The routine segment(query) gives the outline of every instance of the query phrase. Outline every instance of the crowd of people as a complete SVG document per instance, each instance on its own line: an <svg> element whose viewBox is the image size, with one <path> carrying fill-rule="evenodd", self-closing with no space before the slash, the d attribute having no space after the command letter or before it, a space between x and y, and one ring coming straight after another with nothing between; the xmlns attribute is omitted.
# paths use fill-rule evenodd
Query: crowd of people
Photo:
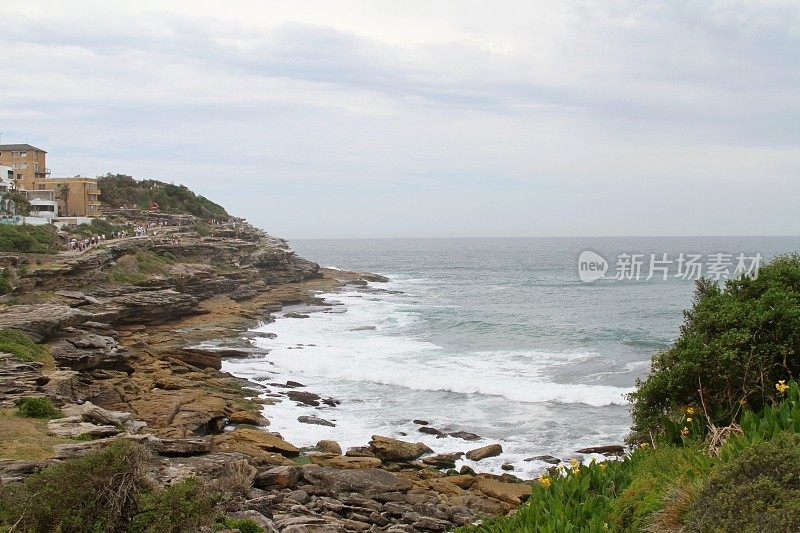
<svg viewBox="0 0 800 533"><path fill-rule="evenodd" d="M67 244L69 251L81 251L81 252L106 240L106 236L107 235L103 234L79 239L75 238L70 239Z"/></svg>

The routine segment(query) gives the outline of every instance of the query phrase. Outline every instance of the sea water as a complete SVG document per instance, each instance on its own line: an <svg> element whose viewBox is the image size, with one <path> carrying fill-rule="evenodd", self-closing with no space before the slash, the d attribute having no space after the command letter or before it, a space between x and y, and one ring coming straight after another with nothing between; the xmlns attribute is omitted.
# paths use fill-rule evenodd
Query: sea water
<svg viewBox="0 0 800 533"><path fill-rule="evenodd" d="M270 352L264 357L227 361L224 369L264 384L298 381L309 391L341 401L338 406L307 407L286 400L265 409L272 429L297 446L311 446L322 438L337 440L343 448L366 445L373 433L426 443L437 452L465 451L489 443L501 443L504 454L478 462L461 461L480 471L502 472L501 465L511 464L520 477L533 477L547 464L530 458L541 455L570 456L586 445L622 444L631 424L626 396L648 372L652 354L669 346L678 333L683 311L691 306L694 282L679 275L677 260L664 280L660 274L647 281L650 254L676 260L680 253L702 255L704 262L711 254L762 256L762 263L776 254L800 249L800 237L664 237L660 238L544 238L299 240L290 242L297 254L325 266L384 274L392 280L319 295L332 306L309 309L309 318L284 318L281 313L257 331L275 334L273 338L255 338L254 343ZM643 262L640 279L602 279L586 284L578 276L578 256L589 249L609 260L608 278L613 278L620 254L642 254ZM443 432L468 431L482 436L475 442L420 433L416 418ZM337 424L334 428L297 422L300 415L314 415Z"/></svg>

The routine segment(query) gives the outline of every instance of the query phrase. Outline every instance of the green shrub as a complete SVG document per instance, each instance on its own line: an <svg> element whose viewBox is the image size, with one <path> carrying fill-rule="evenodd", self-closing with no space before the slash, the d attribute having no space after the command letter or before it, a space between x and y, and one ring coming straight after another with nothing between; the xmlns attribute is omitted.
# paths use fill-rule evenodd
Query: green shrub
<svg viewBox="0 0 800 533"><path fill-rule="evenodd" d="M195 223L193 226L194 231L200 235L205 237L211 235L211 229L209 225L204 223Z"/></svg>
<svg viewBox="0 0 800 533"><path fill-rule="evenodd" d="M60 418L64 416L62 412L54 406L49 398L41 397L26 397L18 399L15 403L17 409L16 414L20 417L49 419Z"/></svg>
<svg viewBox="0 0 800 533"><path fill-rule="evenodd" d="M41 362L48 358L48 352L45 347L35 343L22 331L10 328L0 329L0 352L9 353L26 362L35 361Z"/></svg>
<svg viewBox="0 0 800 533"><path fill-rule="evenodd" d="M127 530L131 533L149 533L198 531L202 526L211 524L221 512L220 505L222 498L220 494L210 489L207 484L195 478L189 478L174 485L161 489L154 489L143 492L140 498L139 503L141 510L132 521Z"/></svg>
<svg viewBox="0 0 800 533"><path fill-rule="evenodd" d="M58 233L56 227L49 224L40 226L0 224L0 252L48 253L56 253L58 250Z"/></svg>
<svg viewBox="0 0 800 533"><path fill-rule="evenodd" d="M650 376L637 384L637 390L631 394L633 423L631 442L649 441L652 435L660 435L664 429L664 417L677 414L682 406L694 406L699 411L704 400L711 422L718 426L725 426L735 419L744 403L757 410L776 399L777 395L774 385L778 380L790 378L800 373L800 255L792 254L779 257L762 267L756 279L744 278L727 281L724 288L708 280L698 280L693 308L686 312L679 338L670 348L653 356Z"/></svg>
<svg viewBox="0 0 800 533"><path fill-rule="evenodd" d="M9 525L16 524L17 531L94 533L124 531L129 520L137 513L139 506L139 492L146 482L145 471L147 452L139 445L126 441L119 441L104 449L79 458L55 464L30 477L23 484L9 484L0 486L0 524Z"/></svg>
<svg viewBox="0 0 800 533"><path fill-rule="evenodd" d="M704 531L762 531L766 532L789 531L800 531L800 435L793 433L782 433L772 440L755 444L744 450L728 463L720 465L709 477L691 506L686 521L687 526L693 530Z"/></svg>
<svg viewBox="0 0 800 533"><path fill-rule="evenodd" d="M166 256L153 254L152 252L138 252L136 253L123 256L118 259L115 266L110 269L107 273L107 279L114 283L135 284L141 284L145 283L155 275L165 274L167 271L167 265L174 261Z"/></svg>
<svg viewBox="0 0 800 533"><path fill-rule="evenodd" d="M88 224L82 224L74 226L67 226L64 228L71 236L80 237L90 237L103 234L110 238L111 234L117 232L126 231L133 232L133 226L126 223L119 224L112 221L96 218Z"/></svg>
<svg viewBox="0 0 800 533"><path fill-rule="evenodd" d="M8 267L4 268L0 268L0 296L7 294L12 292L13 288L10 281L10 271Z"/></svg>

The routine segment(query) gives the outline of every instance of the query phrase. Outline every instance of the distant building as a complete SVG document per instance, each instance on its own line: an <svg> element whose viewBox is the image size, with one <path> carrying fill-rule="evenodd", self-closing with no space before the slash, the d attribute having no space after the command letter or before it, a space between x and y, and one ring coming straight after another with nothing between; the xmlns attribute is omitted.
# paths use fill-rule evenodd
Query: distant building
<svg viewBox="0 0 800 533"><path fill-rule="evenodd" d="M7 166L0 166L0 194L10 191L15 189L15 181L14 172L12 168Z"/></svg>
<svg viewBox="0 0 800 533"><path fill-rule="evenodd" d="M34 189L34 182L38 179L45 179L49 173L46 167L46 151L27 144L7 144L5 145L0 145L0 165L10 167L13 171L17 189L23 189L30 190Z"/></svg>
<svg viewBox="0 0 800 533"><path fill-rule="evenodd" d="M51 219L58 216L58 203L52 190L30 190L25 192L27 199L31 203L30 212L30 217L39 217L47 219Z"/></svg>
<svg viewBox="0 0 800 533"><path fill-rule="evenodd" d="M97 217L102 215L100 198L101 192L97 184L97 178L76 176L74 177L48 178L36 180L33 188L36 192L43 191L52 191L58 204L58 217Z"/></svg>

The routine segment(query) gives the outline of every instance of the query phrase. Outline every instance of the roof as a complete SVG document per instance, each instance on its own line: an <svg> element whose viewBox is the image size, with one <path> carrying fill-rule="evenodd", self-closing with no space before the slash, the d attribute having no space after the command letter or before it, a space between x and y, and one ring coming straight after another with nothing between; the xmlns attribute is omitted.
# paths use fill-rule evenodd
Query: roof
<svg viewBox="0 0 800 533"><path fill-rule="evenodd" d="M25 150L38 151L46 153L46 151L28 144L5 144L0 146L0 151L18 151Z"/></svg>

